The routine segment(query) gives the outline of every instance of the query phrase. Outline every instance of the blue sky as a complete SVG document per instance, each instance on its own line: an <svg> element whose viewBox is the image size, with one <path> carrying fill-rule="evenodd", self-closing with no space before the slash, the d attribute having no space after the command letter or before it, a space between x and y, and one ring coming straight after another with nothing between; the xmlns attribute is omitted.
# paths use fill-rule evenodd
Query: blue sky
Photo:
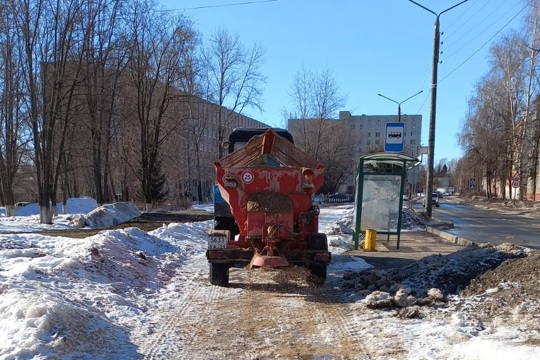
<svg viewBox="0 0 540 360"><path fill-rule="evenodd" d="M238 34L243 45L250 46L256 43L266 50L263 72L269 79L264 86L263 113L247 110L246 115L274 126L285 127L286 121L282 116L282 108L291 108L288 92L297 73L304 67L315 72L331 70L342 94L347 98L346 103L342 110L348 110L354 115L397 115L397 104L378 96L379 93L400 102L423 90L420 94L403 103L401 107L402 114L422 114L422 144L427 146L429 124L435 15L406 0L159 0L163 7L186 15L194 21L196 29L204 36L208 36L221 26L233 34ZM461 130L467 109L467 100L472 94L475 85L489 70L488 54L490 45L503 34L520 27L526 12L526 0L470 0L440 16L441 41L438 73L435 160L459 158L462 154L457 141L457 135ZM461 0L414 0L438 14L461 1Z"/></svg>

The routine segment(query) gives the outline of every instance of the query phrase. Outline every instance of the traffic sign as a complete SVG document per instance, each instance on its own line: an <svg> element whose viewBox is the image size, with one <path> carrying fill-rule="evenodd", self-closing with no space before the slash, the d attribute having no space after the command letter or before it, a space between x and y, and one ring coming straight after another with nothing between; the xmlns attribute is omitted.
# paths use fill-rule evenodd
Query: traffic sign
<svg viewBox="0 0 540 360"><path fill-rule="evenodd" d="M521 183L520 182L519 180L513 180L512 183L512 187L515 188L519 188Z"/></svg>
<svg viewBox="0 0 540 360"><path fill-rule="evenodd" d="M385 145L384 152L404 152L404 123L386 123L386 130Z"/></svg>

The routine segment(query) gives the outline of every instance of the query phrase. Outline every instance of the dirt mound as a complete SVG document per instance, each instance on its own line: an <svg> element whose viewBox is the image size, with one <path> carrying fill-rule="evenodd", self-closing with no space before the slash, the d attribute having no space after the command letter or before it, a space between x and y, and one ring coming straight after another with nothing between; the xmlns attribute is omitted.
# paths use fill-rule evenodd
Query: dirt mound
<svg viewBox="0 0 540 360"><path fill-rule="evenodd" d="M477 305L486 308L481 311L487 316L495 312L503 313L520 306L538 307L538 299L540 299L540 253L536 251L510 244L495 246L486 243L485 245L469 247L448 255L434 255L426 257L406 267L384 271L370 269L359 272L349 272L343 275L342 288L354 289L366 298L367 307L384 308L392 307L401 308L418 305L429 305L446 301L448 297L459 294L463 297L473 297L486 296L486 301Z"/></svg>
<svg viewBox="0 0 540 360"><path fill-rule="evenodd" d="M536 250L532 250L525 258L511 259L504 262L499 266L484 273L472 279L470 284L460 293L462 297L476 297L482 305L478 307L481 316L488 317L526 311L536 313L536 316L540 316L540 251Z"/></svg>

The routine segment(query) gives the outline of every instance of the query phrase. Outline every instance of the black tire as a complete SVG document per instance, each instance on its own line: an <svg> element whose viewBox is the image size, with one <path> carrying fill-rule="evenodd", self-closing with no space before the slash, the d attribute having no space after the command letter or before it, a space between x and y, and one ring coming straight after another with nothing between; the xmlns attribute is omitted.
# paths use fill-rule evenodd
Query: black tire
<svg viewBox="0 0 540 360"><path fill-rule="evenodd" d="M308 247L309 250L317 250L328 251L328 243L326 234L320 233L309 233L307 237Z"/></svg>
<svg viewBox="0 0 540 360"><path fill-rule="evenodd" d="M310 272L307 277L307 282L317 285L322 285L326 282L327 270L327 266L322 264L310 264L307 268ZM328 242L326 234L320 233L311 233L307 235L308 248L309 250L328 251Z"/></svg>
<svg viewBox="0 0 540 360"><path fill-rule="evenodd" d="M311 265L307 268L309 269L310 273L307 278L307 282L317 285L322 285L326 282L327 270L327 266L325 265Z"/></svg>
<svg viewBox="0 0 540 360"><path fill-rule="evenodd" d="M209 274L210 284L214 285L226 287L229 282L229 263L214 263L210 262L209 265Z"/></svg>

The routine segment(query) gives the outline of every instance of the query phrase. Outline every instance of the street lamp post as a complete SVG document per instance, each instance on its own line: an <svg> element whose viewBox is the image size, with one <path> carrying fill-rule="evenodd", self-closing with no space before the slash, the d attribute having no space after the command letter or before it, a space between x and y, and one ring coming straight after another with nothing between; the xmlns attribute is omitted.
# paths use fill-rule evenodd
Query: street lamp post
<svg viewBox="0 0 540 360"><path fill-rule="evenodd" d="M411 2L436 16L435 25L434 47L433 58L432 78L431 101L430 118L428 144L428 158L425 195L426 214L430 219L432 216L432 210L431 195L433 191L434 154L435 140L436 107L437 85L437 78L439 58L439 51L440 35L439 28L440 24L439 19L442 14L468 1L469 0L465 0L437 14L437 13L418 3L412 0L408 0Z"/></svg>
<svg viewBox="0 0 540 360"><path fill-rule="evenodd" d="M386 96L379 93L378 96L382 97L388 100L397 104L398 104L398 123L400 122L401 118L401 104L414 97L419 94L423 92L423 90L420 90L420 91L416 93L408 98L400 102L394 100Z"/></svg>

